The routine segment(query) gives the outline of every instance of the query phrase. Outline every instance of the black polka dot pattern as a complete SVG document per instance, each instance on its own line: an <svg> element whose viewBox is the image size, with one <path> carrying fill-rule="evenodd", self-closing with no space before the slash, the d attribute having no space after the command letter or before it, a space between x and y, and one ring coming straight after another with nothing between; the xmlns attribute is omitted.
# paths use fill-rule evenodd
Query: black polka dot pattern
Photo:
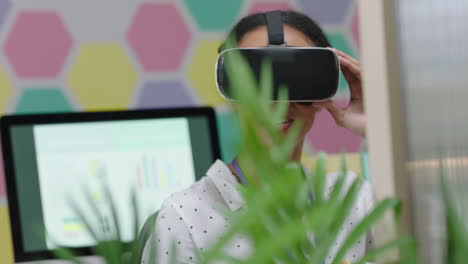
<svg viewBox="0 0 468 264"><path fill-rule="evenodd" d="M175 244L177 257L176 263L196 263L195 249L202 251L209 246L210 242L214 241L230 228L231 222L217 209L222 206L235 212L244 210L244 202L237 188L238 182L223 162L218 161L210 169L205 177L187 189L171 195L163 204L159 212L155 230L156 238L155 242L158 254L158 261L144 262L149 264L160 263L170 263L171 250ZM348 234L372 206L370 188L364 188L346 221L331 252L323 262L329 264ZM346 255L346 260L352 263L360 259L365 253L366 249L372 247L372 239L363 236ZM247 256L252 249L250 242L245 238L232 240L231 245L226 248L230 255L239 257ZM333 191L333 183L336 179L335 175L331 174L327 176L326 191Z"/></svg>

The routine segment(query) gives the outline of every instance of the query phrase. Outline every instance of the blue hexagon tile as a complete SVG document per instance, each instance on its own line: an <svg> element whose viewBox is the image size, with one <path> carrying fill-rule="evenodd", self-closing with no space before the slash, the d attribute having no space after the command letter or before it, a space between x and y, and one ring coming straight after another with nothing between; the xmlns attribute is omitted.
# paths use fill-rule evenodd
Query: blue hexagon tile
<svg viewBox="0 0 468 264"><path fill-rule="evenodd" d="M9 0L0 0L0 31L2 28L2 26L5 21L8 14L11 8L11 1Z"/></svg>
<svg viewBox="0 0 468 264"><path fill-rule="evenodd" d="M196 101L193 97L188 91L183 82L178 80L174 81L149 81L144 84L139 96L137 104L137 108L156 108L171 107L194 106L196 105Z"/></svg>
<svg viewBox="0 0 468 264"><path fill-rule="evenodd" d="M299 10L307 14L313 19L323 26L326 25L342 25L345 21L352 6L353 0L298 0L299 4Z"/></svg>

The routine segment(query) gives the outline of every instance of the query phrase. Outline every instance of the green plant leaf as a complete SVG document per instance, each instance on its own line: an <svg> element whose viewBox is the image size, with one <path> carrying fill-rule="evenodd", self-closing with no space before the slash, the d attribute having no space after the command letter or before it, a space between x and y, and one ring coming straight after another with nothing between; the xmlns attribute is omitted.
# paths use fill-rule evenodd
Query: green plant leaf
<svg viewBox="0 0 468 264"><path fill-rule="evenodd" d="M55 249L51 252L57 257L55 258L66 260L74 264L84 264L82 261L78 260L75 253L70 249L65 247L59 247Z"/></svg>
<svg viewBox="0 0 468 264"><path fill-rule="evenodd" d="M385 212L386 212L390 209L395 208L400 202L396 199L385 199L378 204L369 214L362 219L348 235L346 239L337 253L332 263L335 264L339 264L342 260L349 249L361 238L367 233L375 222L383 216Z"/></svg>
<svg viewBox="0 0 468 264"><path fill-rule="evenodd" d="M340 168L341 174L346 175L348 172L348 170L346 158L346 154L345 152L341 152L340 159Z"/></svg>
<svg viewBox="0 0 468 264"><path fill-rule="evenodd" d="M82 212L78 214L83 222L87 223L86 226L89 230L94 230L97 239L95 240L96 244L94 248L95 253L100 256L103 257L107 264L111 264L114 258L113 255L112 248L109 247L110 244L105 242L111 239L108 234L105 230L98 231L99 227L91 227L91 221L83 212L77 204L74 208L75 212ZM90 188L84 188L83 192L87 203L86 205L91 209L93 215L99 224L101 228L104 228L101 221L105 218L100 208L97 207L96 203L93 199L93 195L90 192Z"/></svg>
<svg viewBox="0 0 468 264"><path fill-rule="evenodd" d="M134 224L133 229L134 227L133 233L135 241L130 245L131 251L131 256L130 263L135 264L139 263L140 249L141 248L145 247L139 243L139 234L142 227L140 225L140 210L137 199L136 189L132 186L131 195L131 207L133 215L133 222ZM153 224L152 229L154 229L154 225ZM151 231L150 234L152 233Z"/></svg>
<svg viewBox="0 0 468 264"><path fill-rule="evenodd" d="M339 233L357 198L358 197L362 182L361 179L356 177L352 183L346 194L342 200L342 202L338 204L337 208L333 211L334 215L330 220L330 226L327 232L318 232L319 237L317 238L320 242L316 250L315 258L313 260L315 264L323 260L326 256L330 249L334 244L338 237Z"/></svg>
<svg viewBox="0 0 468 264"><path fill-rule="evenodd" d="M319 203L323 203L324 200L325 182L327 172L326 169L326 157L325 153L322 152L317 155L313 179L314 194L315 202Z"/></svg>
<svg viewBox="0 0 468 264"><path fill-rule="evenodd" d="M111 264L120 264L122 260L122 256L124 255L123 244L122 237L121 239L120 223L115 204L113 197L108 184L107 179L103 179L102 183L104 191L106 202L107 200L108 207L111 213L111 219L113 226L110 232L110 241L103 243L108 243L109 256Z"/></svg>
<svg viewBox="0 0 468 264"><path fill-rule="evenodd" d="M355 263L358 264L365 264L366 262L373 261L377 257L387 251L393 248L402 247L412 245L414 244L414 239L413 239L409 237L402 237L397 239L396 239L385 244L377 248L371 250L367 252L365 256L363 256L360 260Z"/></svg>

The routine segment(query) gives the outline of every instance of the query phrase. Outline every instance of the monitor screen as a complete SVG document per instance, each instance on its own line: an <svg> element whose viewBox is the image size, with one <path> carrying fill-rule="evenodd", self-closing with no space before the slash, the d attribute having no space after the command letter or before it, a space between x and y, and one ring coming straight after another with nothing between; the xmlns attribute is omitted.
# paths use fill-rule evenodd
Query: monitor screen
<svg viewBox="0 0 468 264"><path fill-rule="evenodd" d="M26 122L19 117L13 117L7 121L8 125L2 124L2 130L6 130L9 135L6 152L4 156L11 157L5 164L9 198L13 196L9 206L13 208L12 221L16 253L22 255L29 253L50 251L58 245L74 247L91 247L94 243L84 224L71 205L74 201L95 226L106 229L112 224L111 215L103 187L105 184L112 196L120 222L121 237L125 241L134 240L134 219L131 202L132 190L135 190L136 199L138 203L140 224L150 215L158 210L164 199L174 192L187 188L203 175L220 153L214 128L214 114L203 110L198 113L184 109L182 113L170 115L167 111L161 117L161 110L120 112L121 116L117 114L109 115L87 113L88 121L77 117L81 114L56 115L28 116ZM101 217L96 217L96 213L90 203L101 212ZM21 246L21 252L17 252L17 246Z"/></svg>

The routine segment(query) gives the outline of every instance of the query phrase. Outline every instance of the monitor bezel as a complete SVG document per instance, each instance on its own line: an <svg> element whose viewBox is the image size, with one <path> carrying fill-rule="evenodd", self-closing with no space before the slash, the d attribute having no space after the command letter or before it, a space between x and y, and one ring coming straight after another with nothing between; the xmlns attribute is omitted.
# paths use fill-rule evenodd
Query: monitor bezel
<svg viewBox="0 0 468 264"><path fill-rule="evenodd" d="M130 120L162 118L190 117L199 116L206 117L208 120L212 151L214 160L220 159L221 155L219 140L216 122L216 115L214 109L210 107L195 107L191 108L146 109L138 110L105 111L93 112L67 113L29 114L23 115L7 115L0 118L0 134L2 151L3 155L4 167L11 234L13 244L15 262L44 260L51 259L58 259L51 250L29 252L25 252L23 247L21 226L20 222L18 198L12 152L10 128L17 125L63 124L66 123L91 122L107 121ZM93 251L93 247L78 247L72 249L76 256L89 256L94 255Z"/></svg>

